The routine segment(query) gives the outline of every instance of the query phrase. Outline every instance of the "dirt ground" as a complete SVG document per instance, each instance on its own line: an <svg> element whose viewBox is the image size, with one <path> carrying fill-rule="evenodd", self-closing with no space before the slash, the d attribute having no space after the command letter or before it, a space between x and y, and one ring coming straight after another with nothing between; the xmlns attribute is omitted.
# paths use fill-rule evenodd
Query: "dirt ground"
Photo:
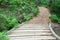
<svg viewBox="0 0 60 40"><path fill-rule="evenodd" d="M43 24L49 24L50 23L49 14L49 10L48 9L43 7L39 7L39 15L38 13L37 17L35 17L27 23L38 24L36 23ZM43 10L43 11L42 12L42 10Z"/></svg>

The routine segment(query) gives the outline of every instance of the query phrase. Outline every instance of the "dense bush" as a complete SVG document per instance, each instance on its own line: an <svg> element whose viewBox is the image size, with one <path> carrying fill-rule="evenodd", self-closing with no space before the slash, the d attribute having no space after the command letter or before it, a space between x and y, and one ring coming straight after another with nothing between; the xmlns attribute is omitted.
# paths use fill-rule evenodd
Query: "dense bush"
<svg viewBox="0 0 60 40"><path fill-rule="evenodd" d="M52 8L52 11L59 13L60 7L60 0L54 0L52 6L53 10Z"/></svg>
<svg viewBox="0 0 60 40"><path fill-rule="evenodd" d="M4 6L3 8L7 5L7 8L6 9L10 11L10 14L7 14L11 16L10 14L14 15L13 15L18 17L20 16L21 17L21 14L23 16L22 19L26 20L26 18L23 18L24 17L24 13L25 15L29 15L29 16L32 15L33 16L33 15L36 15L36 13L38 12L36 5L35 5L34 0L32 1L32 0L29 0L27 1L27 0L24 0L24 1L23 0L5 0L5 1L2 1L2 4L1 4L2 6L1 7ZM3 4L5 4L5 6ZM7 13L9 13L8 11ZM4 2L6 2L4 3ZM16 14L16 13L18 13ZM34 14L32 15L32 14ZM5 3L6 3L6 4ZM5 11L5 10L4 10ZM5 13L6 13L6 12ZM14 14L15 14L15 15ZM30 14L30 15L29 15Z"/></svg>
<svg viewBox="0 0 60 40"><path fill-rule="evenodd" d="M4 32L0 32L0 40L9 40L9 38L5 35L6 31Z"/></svg>
<svg viewBox="0 0 60 40"><path fill-rule="evenodd" d="M46 7L48 6L48 1L50 0L40 0L40 5Z"/></svg>
<svg viewBox="0 0 60 40"><path fill-rule="evenodd" d="M18 23L22 23L23 22L31 19L32 17L37 15L38 11L37 5L38 5L39 5L40 1L36 0L0 0L0 31L7 30L11 29L12 28L18 24ZM37 2L37 4L35 3Z"/></svg>
<svg viewBox="0 0 60 40"><path fill-rule="evenodd" d="M50 8L51 10L51 15L52 13L51 17L52 21L59 23L60 23L60 0L53 0ZM54 15L56 16L53 16ZM52 19L52 17L53 17L53 18ZM56 17L56 18L55 19L55 17Z"/></svg>
<svg viewBox="0 0 60 40"><path fill-rule="evenodd" d="M58 18L56 14L52 14L50 18L51 18L51 21L56 23L60 23L60 19Z"/></svg>
<svg viewBox="0 0 60 40"><path fill-rule="evenodd" d="M6 35L0 34L0 40L9 40L9 39Z"/></svg>
<svg viewBox="0 0 60 40"><path fill-rule="evenodd" d="M12 17L7 18L7 16L5 15L0 14L0 31L3 31L8 30L12 28L18 24L18 22L16 18L12 18Z"/></svg>

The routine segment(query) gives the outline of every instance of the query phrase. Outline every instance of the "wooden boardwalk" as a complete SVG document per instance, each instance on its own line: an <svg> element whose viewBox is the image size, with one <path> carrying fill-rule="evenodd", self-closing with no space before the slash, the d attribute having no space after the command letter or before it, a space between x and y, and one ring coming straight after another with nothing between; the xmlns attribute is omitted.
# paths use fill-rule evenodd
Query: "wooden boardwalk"
<svg viewBox="0 0 60 40"><path fill-rule="evenodd" d="M11 32L8 36L9 36L10 40L56 40L56 39L52 34L48 26L49 26L49 21L50 23L49 17L49 13L48 9L47 9L43 7L39 7L39 11L40 11L38 15L31 20L27 22L27 23L21 26L15 30Z"/></svg>

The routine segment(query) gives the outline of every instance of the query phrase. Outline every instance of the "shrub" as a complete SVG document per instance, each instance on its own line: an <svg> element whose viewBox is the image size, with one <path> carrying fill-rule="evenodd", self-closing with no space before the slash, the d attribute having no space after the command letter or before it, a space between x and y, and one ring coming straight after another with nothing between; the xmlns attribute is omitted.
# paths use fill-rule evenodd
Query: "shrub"
<svg viewBox="0 0 60 40"><path fill-rule="evenodd" d="M34 16L36 16L38 12L38 8L37 7L36 2L39 2L36 0L0 0L0 31L7 30L8 30L12 28L19 23L21 23L25 21L29 20Z"/></svg>
<svg viewBox="0 0 60 40"><path fill-rule="evenodd" d="M57 15L53 14L52 13L51 17L50 17L52 22L58 22L58 19Z"/></svg>
<svg viewBox="0 0 60 40"><path fill-rule="evenodd" d="M42 6L47 7L48 5L48 0L39 0L41 1L40 4Z"/></svg>
<svg viewBox="0 0 60 40"><path fill-rule="evenodd" d="M53 16L52 17L54 17L54 18L52 18L52 21L57 21L57 23L60 23L60 0L53 0L52 4L50 4L51 6L50 9L51 9L51 13L54 13L56 15L55 17ZM56 17L56 18L55 18Z"/></svg>
<svg viewBox="0 0 60 40"><path fill-rule="evenodd" d="M12 28L18 24L18 20L17 22L16 18L10 18L12 17L8 18L5 16L7 15L0 14L0 31L8 30Z"/></svg>
<svg viewBox="0 0 60 40"><path fill-rule="evenodd" d="M9 40L9 39L6 35L0 34L0 40Z"/></svg>
<svg viewBox="0 0 60 40"><path fill-rule="evenodd" d="M34 17L34 15L36 15L38 11L36 4L34 2L35 0L29 0L27 1L27 0L25 0L23 1L23 0L5 0L5 1L2 1L3 4L5 4L6 3L6 5L8 5L6 9L7 11L9 10L9 12L8 13L10 12L11 14L15 14L16 17L21 17L20 15L22 15L23 18L23 15L22 14L25 13L26 15L28 15L32 13ZM8 14L9 16L10 14ZM1 5L4 6L4 5ZM6 11L5 14L6 14ZM6 2L4 3L4 2ZM3 7L4 8L4 7ZM23 19L24 19L24 18Z"/></svg>
<svg viewBox="0 0 60 40"><path fill-rule="evenodd" d="M60 20L56 14L51 14L51 18L50 16L52 22L59 23L60 23Z"/></svg>

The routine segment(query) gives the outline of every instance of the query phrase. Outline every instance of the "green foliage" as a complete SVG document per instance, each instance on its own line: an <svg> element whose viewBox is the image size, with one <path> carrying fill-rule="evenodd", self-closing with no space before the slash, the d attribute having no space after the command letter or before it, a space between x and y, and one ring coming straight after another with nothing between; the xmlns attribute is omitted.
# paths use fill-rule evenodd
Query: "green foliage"
<svg viewBox="0 0 60 40"><path fill-rule="evenodd" d="M6 15L0 14L0 31L8 30L12 28L18 24L18 20L17 22L16 18L10 18L12 17L8 18Z"/></svg>
<svg viewBox="0 0 60 40"><path fill-rule="evenodd" d="M47 7L48 5L48 0L39 0L41 1L40 5L41 3L41 6Z"/></svg>
<svg viewBox="0 0 60 40"><path fill-rule="evenodd" d="M60 23L60 20L56 14L52 14L51 17L50 17L52 22Z"/></svg>
<svg viewBox="0 0 60 40"><path fill-rule="evenodd" d="M51 17L50 17L53 22L58 22L58 17L56 15L52 14Z"/></svg>
<svg viewBox="0 0 60 40"><path fill-rule="evenodd" d="M60 7L60 0L53 0L52 5L51 3L52 8L52 12L53 11L57 13L59 13Z"/></svg>
<svg viewBox="0 0 60 40"><path fill-rule="evenodd" d="M9 38L7 36L0 33L0 40L9 40Z"/></svg>
<svg viewBox="0 0 60 40"><path fill-rule="evenodd" d="M54 13L55 16L51 15L52 18L53 16L52 21L59 23L60 23L60 0L53 0L53 1L50 8L51 9L51 13Z"/></svg>
<svg viewBox="0 0 60 40"><path fill-rule="evenodd" d="M60 6L60 0L53 0L52 5L51 3L52 9L52 11L57 12L59 12Z"/></svg>
<svg viewBox="0 0 60 40"><path fill-rule="evenodd" d="M37 15L38 11L38 10L37 6L41 4L39 4L40 2L40 0L0 0L0 31L9 30L18 24L31 19L32 17ZM37 4L36 5L36 3L37 3Z"/></svg>

